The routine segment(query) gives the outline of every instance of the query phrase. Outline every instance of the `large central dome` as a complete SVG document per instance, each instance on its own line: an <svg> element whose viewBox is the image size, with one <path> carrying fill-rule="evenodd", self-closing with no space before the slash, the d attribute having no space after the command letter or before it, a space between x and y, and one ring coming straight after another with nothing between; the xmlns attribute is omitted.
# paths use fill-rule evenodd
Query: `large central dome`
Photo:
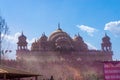
<svg viewBox="0 0 120 80"><path fill-rule="evenodd" d="M58 28L58 29L52 33L49 37L49 41L54 41L60 37L64 37L71 41L72 40L70 36L59 27Z"/></svg>
<svg viewBox="0 0 120 80"><path fill-rule="evenodd" d="M52 47L56 50L69 50L73 48L73 41L71 37L65 32L61 29L59 25L58 24L58 29L51 34L49 38L49 40L53 45L55 47Z"/></svg>

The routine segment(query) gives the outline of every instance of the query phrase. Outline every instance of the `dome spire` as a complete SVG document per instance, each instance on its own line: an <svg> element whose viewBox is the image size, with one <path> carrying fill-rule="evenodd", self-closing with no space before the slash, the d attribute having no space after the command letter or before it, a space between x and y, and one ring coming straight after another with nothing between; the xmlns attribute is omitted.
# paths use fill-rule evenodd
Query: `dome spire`
<svg viewBox="0 0 120 80"><path fill-rule="evenodd" d="M107 33L105 31L105 36L107 36Z"/></svg>
<svg viewBox="0 0 120 80"><path fill-rule="evenodd" d="M79 36L80 36L79 32L78 35Z"/></svg>
<svg viewBox="0 0 120 80"><path fill-rule="evenodd" d="M42 36L45 36L45 32L43 32Z"/></svg>
<svg viewBox="0 0 120 80"><path fill-rule="evenodd" d="M23 32L22 30L22 34L23 36Z"/></svg>
<svg viewBox="0 0 120 80"><path fill-rule="evenodd" d="M62 30L60 27L60 23L58 23L58 30Z"/></svg>
<svg viewBox="0 0 120 80"><path fill-rule="evenodd" d="M60 27L60 23L58 23L58 30Z"/></svg>

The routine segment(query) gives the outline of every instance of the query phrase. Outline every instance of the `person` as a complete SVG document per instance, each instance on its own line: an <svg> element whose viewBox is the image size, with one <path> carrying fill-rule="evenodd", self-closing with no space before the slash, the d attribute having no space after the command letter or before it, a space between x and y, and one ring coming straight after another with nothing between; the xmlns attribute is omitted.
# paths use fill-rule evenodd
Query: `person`
<svg viewBox="0 0 120 80"><path fill-rule="evenodd" d="M53 76L51 76L50 80L54 80Z"/></svg>

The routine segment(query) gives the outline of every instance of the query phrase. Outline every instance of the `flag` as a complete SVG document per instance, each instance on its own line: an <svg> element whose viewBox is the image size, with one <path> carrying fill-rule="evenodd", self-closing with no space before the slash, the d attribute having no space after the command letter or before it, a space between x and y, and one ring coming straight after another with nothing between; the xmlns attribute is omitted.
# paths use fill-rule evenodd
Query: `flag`
<svg viewBox="0 0 120 80"><path fill-rule="evenodd" d="M7 51L9 50L5 50L5 53L9 52Z"/></svg>
<svg viewBox="0 0 120 80"><path fill-rule="evenodd" d="M12 52L12 50L9 50L9 52Z"/></svg>

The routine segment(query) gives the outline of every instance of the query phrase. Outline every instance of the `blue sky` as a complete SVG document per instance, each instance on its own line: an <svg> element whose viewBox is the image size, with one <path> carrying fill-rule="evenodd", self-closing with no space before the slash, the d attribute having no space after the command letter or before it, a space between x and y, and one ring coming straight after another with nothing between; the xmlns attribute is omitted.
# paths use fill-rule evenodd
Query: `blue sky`
<svg viewBox="0 0 120 80"><path fill-rule="evenodd" d="M15 57L14 53L16 49L17 45L16 44L18 35L23 31L26 36L27 36L28 40L29 43L33 43L31 42L35 40L33 39L37 39L44 33L44 31L47 36L51 36L49 35L58 28L57 27L58 23L60 23L62 29L68 33L71 37L74 37L74 35L79 33L83 38L86 43L90 45L89 46L90 48L94 48L100 50L101 48L101 44L102 40L101 40L105 33L106 31L107 35L111 38L112 45L112 49L114 52L113 58L116 60L120 59L120 40L120 8L119 10L120 7L119 2L120 4L120 0L0 0L0 14L6 21L9 27L9 32L10 30L9 36L6 37L7 40L9 45L8 49L12 49L13 53L7 54L5 54L10 56L8 57Z"/></svg>

